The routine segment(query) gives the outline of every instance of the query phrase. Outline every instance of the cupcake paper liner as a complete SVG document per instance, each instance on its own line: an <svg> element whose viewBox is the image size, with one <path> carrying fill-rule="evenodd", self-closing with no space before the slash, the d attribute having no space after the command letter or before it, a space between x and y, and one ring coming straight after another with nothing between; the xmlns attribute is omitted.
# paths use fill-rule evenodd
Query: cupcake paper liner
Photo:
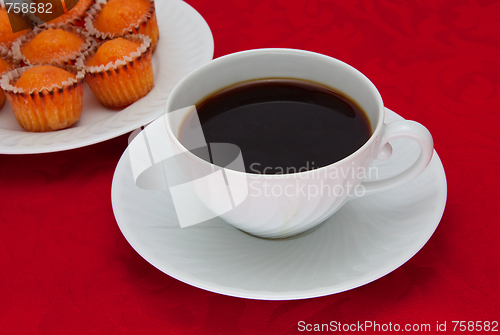
<svg viewBox="0 0 500 335"><path fill-rule="evenodd" d="M123 108L135 102L149 93L154 86L154 79L152 61L151 39L147 36L143 35L127 35L122 38L136 42L140 42L141 46L134 52L120 60L103 65L97 66L85 66L86 62L96 53L98 49L105 41L85 52L77 61L76 65L79 67L84 67L86 72L86 81L96 97L103 105L109 108Z"/></svg>
<svg viewBox="0 0 500 335"><path fill-rule="evenodd" d="M129 26L130 27L124 29L119 33L113 33L101 32L94 27L94 20L100 13L109 0L96 0L96 4L92 5L87 12L87 16L85 18L85 27L90 34L101 40L107 40L132 34L141 34L149 36L151 39L151 47L153 52L156 48L159 37L159 31L156 14L154 0L150 0L150 9L148 13L144 14L138 22Z"/></svg>
<svg viewBox="0 0 500 335"><path fill-rule="evenodd" d="M84 52L96 44L95 39L87 32L81 28L76 27L64 24L54 25L53 23L42 28L38 27L36 28L30 33L21 37L14 42L12 46L12 51L14 60L25 64L26 65L52 65L61 67L75 64L77 58ZM80 49L67 56L49 61L43 62L30 62L22 53L22 48L26 45L36 36L42 32L50 29L60 29L80 36L85 39L85 41L80 48Z"/></svg>
<svg viewBox="0 0 500 335"><path fill-rule="evenodd" d="M0 83L11 105L18 123L27 131L36 132L44 132L62 129L69 127L79 120L83 107L83 89L85 74L84 70L71 66L66 66L63 69L76 75L76 78L69 78L60 85L54 85L40 89L34 89L27 91L13 85L21 76L25 71L34 66L29 66L15 69L4 74L0 79Z"/></svg>

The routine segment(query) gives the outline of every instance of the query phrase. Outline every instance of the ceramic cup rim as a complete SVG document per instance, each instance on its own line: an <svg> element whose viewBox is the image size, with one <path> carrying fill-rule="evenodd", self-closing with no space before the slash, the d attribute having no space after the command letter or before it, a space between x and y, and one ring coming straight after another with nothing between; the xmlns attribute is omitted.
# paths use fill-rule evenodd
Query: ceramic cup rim
<svg viewBox="0 0 500 335"><path fill-rule="evenodd" d="M231 169L232 173L240 174L249 176L253 178L260 177L271 178L277 176L281 178L295 176L300 177L326 169L340 166L349 161L353 160L371 147L378 138L381 132L384 121L385 110L382 98L376 86L361 72L352 66L336 58L315 52L298 49L286 48L263 48L242 51L225 55L215 59L197 68L188 74L179 81L172 90L164 107L167 132L171 141L177 146L189 151L178 139L173 132L168 118L169 108L175 95L184 88L186 82L203 71L208 71L212 68L216 68L220 64L230 60L242 57L264 54L297 55L305 55L317 58L347 69L352 75L357 76L365 83L365 88L368 89L375 99L377 105L378 119L374 129L369 139L359 148L348 156L331 164L323 166L313 170L302 171L290 173L277 174L255 174ZM193 154L193 159L198 160L204 164L215 165ZM213 94L224 87L214 89ZM241 81L230 84L231 86L242 82ZM322 85L331 86L318 81L316 81ZM259 77L253 79L272 79ZM374 121L367 115L371 122Z"/></svg>

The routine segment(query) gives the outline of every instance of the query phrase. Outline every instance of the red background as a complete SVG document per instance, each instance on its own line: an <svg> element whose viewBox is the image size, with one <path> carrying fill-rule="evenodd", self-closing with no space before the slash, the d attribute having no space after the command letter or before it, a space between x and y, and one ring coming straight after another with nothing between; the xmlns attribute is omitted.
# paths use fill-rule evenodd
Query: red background
<svg viewBox="0 0 500 335"><path fill-rule="evenodd" d="M130 246L120 232L113 215L110 198L111 182L115 167L127 144L127 135L97 145L61 153L15 156L0 155L0 334L26 334L151 333L214 334L256 333L285 334L298 332L298 321L314 323L371 321L402 324L447 322L450 333L453 321L500 321L499 275L500 263L499 189L500 147L499 125L500 87L500 3L494 0L338 1L312 0L187 0L208 21L215 39L215 57L247 49L267 47L291 47L320 52L347 62L365 73L379 89L386 105L404 117L423 123L432 133L448 179L448 202L443 218L435 233L421 251L399 269L365 286L336 295L297 301L257 301L224 296L189 286L160 272L140 257Z"/></svg>

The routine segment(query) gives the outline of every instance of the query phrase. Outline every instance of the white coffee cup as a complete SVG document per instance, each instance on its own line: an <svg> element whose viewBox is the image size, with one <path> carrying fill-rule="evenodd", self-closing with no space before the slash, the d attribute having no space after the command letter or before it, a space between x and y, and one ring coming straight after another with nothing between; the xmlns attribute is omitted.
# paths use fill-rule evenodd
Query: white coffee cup
<svg viewBox="0 0 500 335"><path fill-rule="evenodd" d="M312 81L332 88L353 100L364 110L372 125L372 135L362 147L347 157L333 164L313 170L281 175L252 174L225 168L226 179L233 185L247 187L244 199L237 200L232 211L221 210L218 201L221 190L208 183L199 182L195 190L198 197L206 206L228 223L250 234L265 238L285 238L299 234L323 222L333 214L347 201L358 196L365 196L395 188L417 177L427 166L433 156L433 142L431 134L424 126L413 121L400 121L384 124L384 106L380 94L371 81L356 69L336 59L316 53L292 49L257 49L227 55L216 59L190 73L177 84L171 93L166 104L166 127L171 143L177 152L186 152L186 148L177 139L181 124L170 117L169 113L197 103L219 90L244 81L271 78L291 78ZM374 159L385 160L391 156L392 148L388 142L401 136L415 140L421 147L420 156L409 169L391 178L370 182L362 182ZM205 170L215 168L211 163L193 155L188 160L192 169ZM233 195L238 195L233 188Z"/></svg>

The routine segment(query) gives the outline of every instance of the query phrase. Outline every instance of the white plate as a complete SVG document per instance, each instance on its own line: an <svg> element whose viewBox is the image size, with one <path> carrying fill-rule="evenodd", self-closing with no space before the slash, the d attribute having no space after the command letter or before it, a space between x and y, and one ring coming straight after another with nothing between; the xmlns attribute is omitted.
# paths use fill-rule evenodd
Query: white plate
<svg viewBox="0 0 500 335"><path fill-rule="evenodd" d="M153 56L155 87L147 96L125 109L118 112L107 109L100 105L88 87L85 87L84 98L84 108L81 119L72 127L64 130L47 133L32 133L24 131L17 122L13 114L11 107L7 101L0 113L0 154L24 154L54 152L77 148L97 143L119 136L135 129L151 121L161 115L166 101L171 90L180 79L196 68L208 62L213 58L214 44L213 37L209 27L201 15L185 2L178 0L156 0L156 6L160 35L160 39L156 50Z"/></svg>
<svg viewBox="0 0 500 335"><path fill-rule="evenodd" d="M240 231L219 219L183 229L179 227L170 194L166 191L148 191L137 188L132 177L128 153L126 150L116 168L112 186L112 204L117 223L128 242L141 256L164 273L193 286L222 294L239 297L270 300L284 300L317 297L349 290L371 282L391 272L406 262L421 249L436 229L444 211L447 193L446 179L443 167L436 151L428 168L416 179L398 189L348 202L333 216L320 226L298 237L282 240L266 240L253 237ZM393 142L394 154L387 162L376 162L380 169L379 179L392 175L410 165L419 153L420 147L410 140L400 139ZM403 119L392 111L387 110L386 121Z"/></svg>

